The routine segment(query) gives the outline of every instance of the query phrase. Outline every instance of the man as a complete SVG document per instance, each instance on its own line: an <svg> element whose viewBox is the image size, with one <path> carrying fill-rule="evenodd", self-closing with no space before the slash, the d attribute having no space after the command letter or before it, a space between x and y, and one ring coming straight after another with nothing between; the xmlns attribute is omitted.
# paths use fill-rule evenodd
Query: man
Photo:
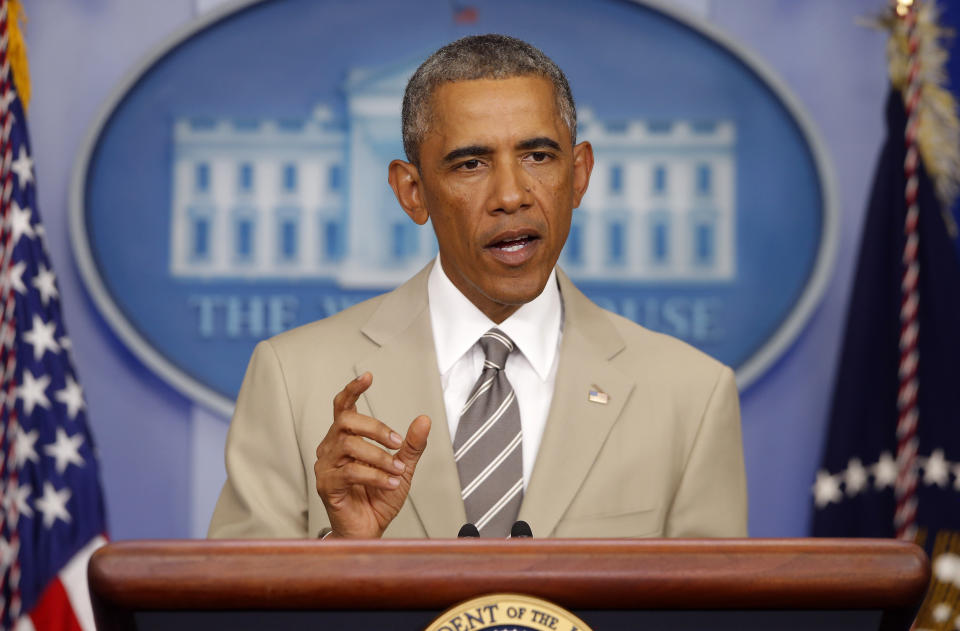
<svg viewBox="0 0 960 631"><path fill-rule="evenodd" d="M594 159L589 142L576 143L576 114L568 82L559 68L539 50L508 36L488 35L465 38L439 49L411 77L403 102L403 137L408 161L392 161L388 179L402 208L419 225L430 219L439 243L439 258L397 290L259 344L248 368L226 444L228 477L210 526L211 537L453 537L464 522L475 522L483 536L504 536L515 519L525 520L539 537L746 536L746 500L737 393L731 370L677 340L646 330L589 302L555 266L570 227L572 213L586 191Z"/></svg>

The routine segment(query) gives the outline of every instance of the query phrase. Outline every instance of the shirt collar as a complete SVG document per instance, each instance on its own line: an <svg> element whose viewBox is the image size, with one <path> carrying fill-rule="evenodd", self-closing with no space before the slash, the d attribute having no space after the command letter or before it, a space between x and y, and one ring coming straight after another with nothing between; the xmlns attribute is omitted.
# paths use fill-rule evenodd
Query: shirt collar
<svg viewBox="0 0 960 631"><path fill-rule="evenodd" d="M453 284L444 272L438 256L428 278L427 289L430 313L439 370L442 375L476 343L480 336L492 327L497 326L512 339L542 380L547 380L556 354L562 323L562 303L554 269L540 295L530 302L523 305L513 314L498 325L493 322L465 297Z"/></svg>

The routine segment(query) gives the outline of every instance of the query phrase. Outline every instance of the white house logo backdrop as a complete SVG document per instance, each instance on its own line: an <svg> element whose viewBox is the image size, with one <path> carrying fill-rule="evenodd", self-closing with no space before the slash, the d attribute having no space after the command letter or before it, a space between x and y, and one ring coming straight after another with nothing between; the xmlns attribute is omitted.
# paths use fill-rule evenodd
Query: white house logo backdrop
<svg viewBox="0 0 960 631"><path fill-rule="evenodd" d="M399 208L386 182L386 164L402 155L399 108L405 82L426 55L442 44L470 33L505 32L537 44L567 72L578 104L579 138L592 142L597 162L588 193L575 217L560 264L594 301L650 328L676 335L737 369L742 387L759 375L796 335L821 293L832 254L833 208L818 146L793 101L770 74L718 34L652 6L629 1L479 0L468 7L441 0L420 3L414 17L400 4L378 0L359 4L310 0L277 0L241 4L189 28L155 55L124 85L97 123L75 179L72 222L75 250L90 293L120 337L149 365L185 393L218 409L229 410L253 345L260 339L327 315L402 283L436 255L433 231L413 224Z"/></svg>

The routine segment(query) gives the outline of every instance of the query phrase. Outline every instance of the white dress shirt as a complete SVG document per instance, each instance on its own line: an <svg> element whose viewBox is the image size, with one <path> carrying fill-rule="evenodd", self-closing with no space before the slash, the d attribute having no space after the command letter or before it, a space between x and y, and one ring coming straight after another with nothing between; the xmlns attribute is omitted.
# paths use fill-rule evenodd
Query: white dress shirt
<svg viewBox="0 0 960 631"><path fill-rule="evenodd" d="M516 394L522 426L523 486L527 487L541 440L553 395L563 323L562 303L554 269L540 295L498 325L489 319L457 289L442 270L442 263L438 256L429 276L427 288L430 314L450 438L455 438L461 409L482 372L484 355L478 343L480 336L493 327L498 327L512 339L519 351L509 354L505 368L506 375Z"/></svg>

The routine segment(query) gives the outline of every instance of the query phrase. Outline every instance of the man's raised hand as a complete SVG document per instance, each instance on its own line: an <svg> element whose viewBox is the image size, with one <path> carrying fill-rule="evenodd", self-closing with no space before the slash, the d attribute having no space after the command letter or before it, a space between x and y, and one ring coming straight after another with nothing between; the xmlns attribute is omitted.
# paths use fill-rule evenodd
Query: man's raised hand
<svg viewBox="0 0 960 631"><path fill-rule="evenodd" d="M356 404L358 397L372 385L372 374L365 373L349 383L335 397L333 403L333 425L316 449L317 460L314 466L317 491L326 509L334 536L354 538L378 538L398 513L408 495L413 474L427 441L431 422L427 416L418 416L409 427L403 439L380 420L357 413ZM393 455L384 448L397 449ZM363 439L370 439L383 447Z"/></svg>

